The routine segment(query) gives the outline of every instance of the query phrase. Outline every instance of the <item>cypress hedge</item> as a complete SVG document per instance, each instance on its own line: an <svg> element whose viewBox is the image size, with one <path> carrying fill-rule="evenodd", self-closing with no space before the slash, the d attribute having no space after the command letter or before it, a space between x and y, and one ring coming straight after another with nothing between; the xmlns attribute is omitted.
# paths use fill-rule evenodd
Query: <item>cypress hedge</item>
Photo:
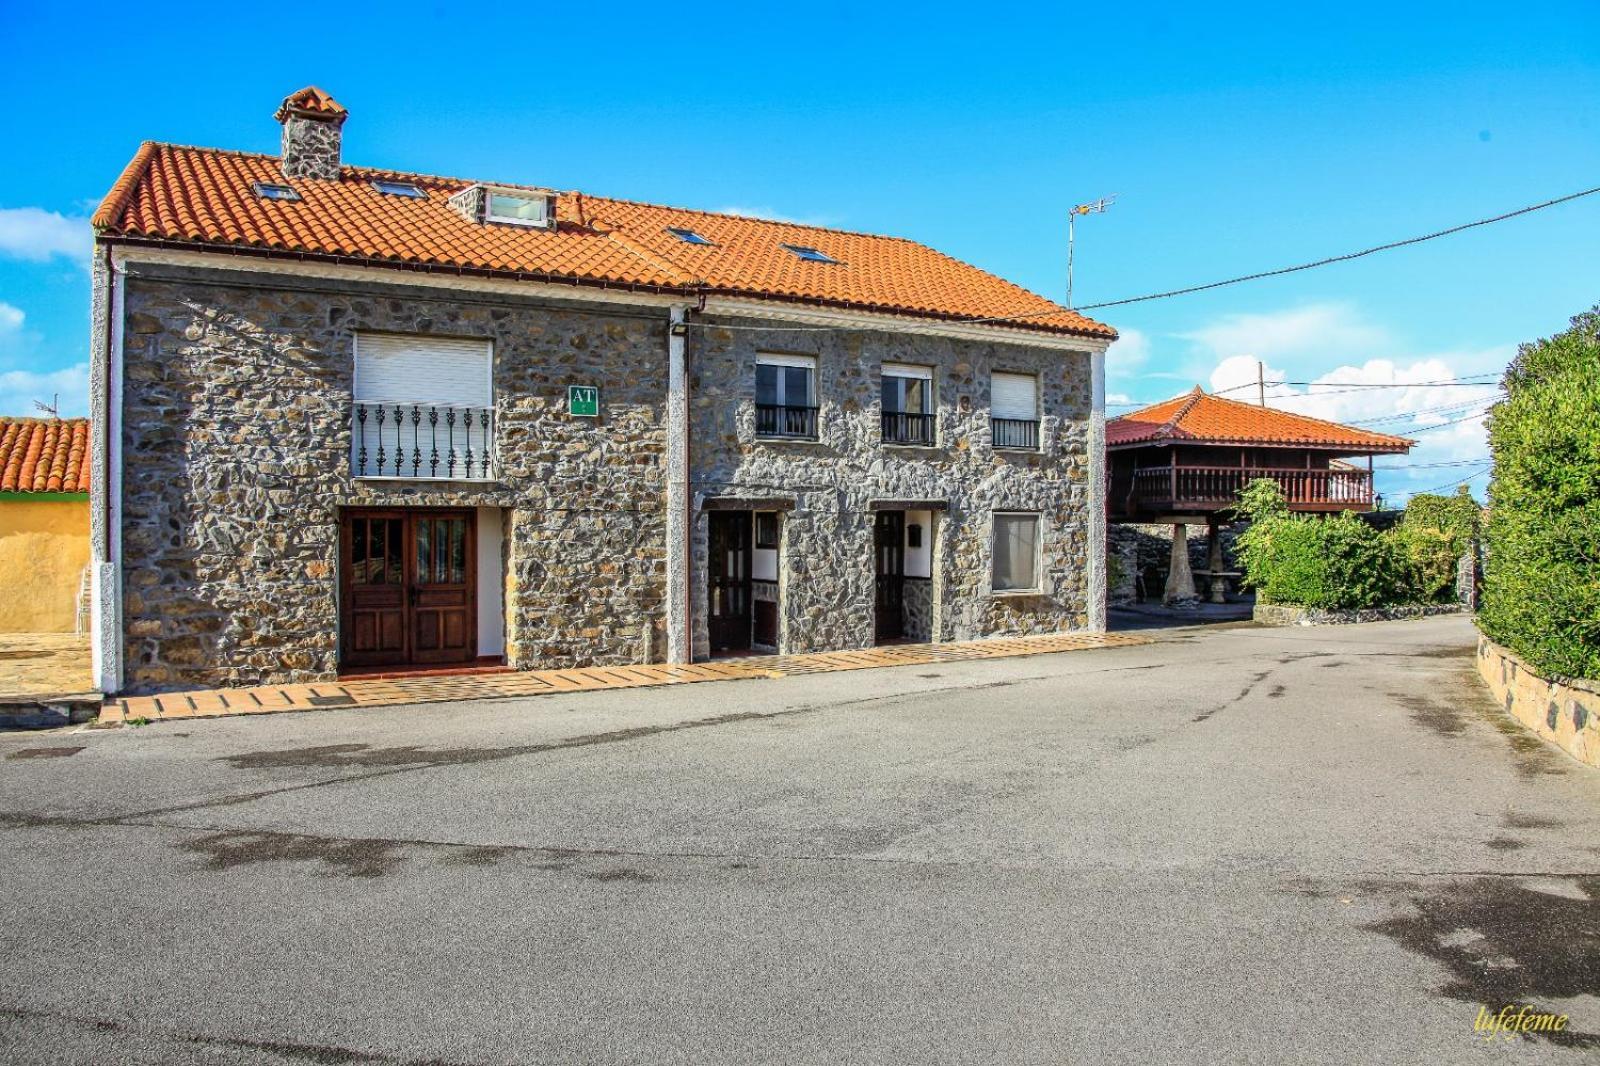
<svg viewBox="0 0 1600 1066"><path fill-rule="evenodd" d="M1484 585L1479 624L1486 635L1516 652L1543 675L1600 679L1600 308L1574 317L1570 330L1523 346L1501 381L1506 396L1493 407L1488 423L1493 466L1489 497Z"/></svg>

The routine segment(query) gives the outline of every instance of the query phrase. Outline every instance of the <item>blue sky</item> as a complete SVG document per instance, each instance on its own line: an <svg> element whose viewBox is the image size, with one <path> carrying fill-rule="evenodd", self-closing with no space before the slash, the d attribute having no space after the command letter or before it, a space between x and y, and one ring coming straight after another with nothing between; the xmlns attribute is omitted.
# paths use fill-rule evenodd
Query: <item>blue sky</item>
<svg viewBox="0 0 1600 1066"><path fill-rule="evenodd" d="M82 412L87 342L86 217L143 138L275 152L274 105L291 90L315 82L348 106L346 161L538 184L709 209L735 209L916 238L1058 299L1064 293L1066 208L1114 192L1112 212L1081 222L1077 277L1079 305L1233 276L1425 232L1600 184L1600 5L1532 2L1520 4L1336 4L1319 13L1281 5L1054 5L1043 9L821 4L764 12L751 6L535 6L496 25L493 5L473 27L462 5L147 5L132 19L125 5L7 6L0 19L9 59L0 69L13 162L0 170L0 412L19 413L59 390L64 413ZM1347 265L1103 313L1125 336L1110 360L1113 401L1157 400L1196 383L1227 388L1253 376L1257 359L1292 381L1415 382L1499 370L1519 342L1553 332L1600 298L1600 195L1536 215ZM1282 387L1278 404L1404 433L1475 412L1476 389L1298 390ZM1379 482L1392 497L1471 475L1484 451L1479 420L1421 432L1425 445Z"/></svg>

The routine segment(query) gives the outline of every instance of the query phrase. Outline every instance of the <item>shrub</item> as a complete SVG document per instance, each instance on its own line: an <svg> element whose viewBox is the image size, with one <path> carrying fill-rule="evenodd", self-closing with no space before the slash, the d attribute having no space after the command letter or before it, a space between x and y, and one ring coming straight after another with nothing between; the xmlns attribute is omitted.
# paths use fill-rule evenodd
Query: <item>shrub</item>
<svg viewBox="0 0 1600 1066"><path fill-rule="evenodd" d="M1263 602L1329 609L1357 609L1381 606L1409 599L1406 565L1396 540L1346 512L1323 518L1290 514L1276 483L1261 478L1241 492L1237 511L1253 522L1237 541L1237 553L1245 571L1247 584L1256 589Z"/></svg>
<svg viewBox="0 0 1600 1066"><path fill-rule="evenodd" d="M1407 567L1409 580L1417 598L1426 601L1447 601L1454 598L1457 567L1460 557L1470 549L1481 527L1480 508L1463 484L1454 496L1420 494L1412 498L1401 522L1393 532Z"/></svg>
<svg viewBox="0 0 1600 1066"><path fill-rule="evenodd" d="M1486 539L1485 584L1479 622L1488 637L1511 648L1542 674L1600 678L1600 308L1575 316L1567 332L1523 346L1501 381L1506 395L1492 410L1488 428L1494 465Z"/></svg>

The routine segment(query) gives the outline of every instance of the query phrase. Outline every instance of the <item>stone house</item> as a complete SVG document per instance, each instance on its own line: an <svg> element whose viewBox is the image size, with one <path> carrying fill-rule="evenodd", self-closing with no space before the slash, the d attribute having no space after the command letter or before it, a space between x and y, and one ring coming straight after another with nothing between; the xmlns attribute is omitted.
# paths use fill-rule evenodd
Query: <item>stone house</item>
<svg viewBox="0 0 1600 1066"><path fill-rule="evenodd" d="M347 166L340 157L346 110L321 90L305 89L282 102L280 156L144 143L96 213L93 533L96 672L108 692L327 680L348 672L503 663L517 669L685 661L726 653L854 649L894 640L941 641L1104 627L1103 355L1115 331L913 241L542 189Z"/></svg>

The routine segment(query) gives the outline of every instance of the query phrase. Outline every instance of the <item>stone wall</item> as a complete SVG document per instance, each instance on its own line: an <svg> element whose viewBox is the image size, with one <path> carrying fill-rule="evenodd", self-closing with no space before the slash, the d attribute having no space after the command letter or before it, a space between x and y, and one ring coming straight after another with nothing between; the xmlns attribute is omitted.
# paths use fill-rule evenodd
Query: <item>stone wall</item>
<svg viewBox="0 0 1600 1066"><path fill-rule="evenodd" d="M1480 675L1506 713L1579 761L1591 767L1600 768L1600 683L1592 680L1549 679L1531 671L1526 663L1508 649L1480 636L1477 651L1477 665Z"/></svg>
<svg viewBox="0 0 1600 1066"><path fill-rule="evenodd" d="M1160 601L1171 561L1172 526L1163 524L1117 523L1108 528L1108 555L1113 571L1120 579L1108 591L1113 603L1130 604L1138 601L1136 579L1144 578L1144 601ZM1203 524L1189 525L1187 540L1192 571L1209 570L1207 527ZM1240 571L1235 549L1237 538L1248 526L1248 522L1237 522L1221 526L1220 533L1225 570ZM1205 598L1209 587L1204 581L1196 579L1197 595Z"/></svg>
<svg viewBox="0 0 1600 1066"><path fill-rule="evenodd" d="M145 266L131 267L125 284L123 546L126 691L322 680L335 676L339 661L338 510L346 506L496 506L506 509L507 658L511 665L552 667L637 662L658 642L665 584L664 425L666 313L394 286L351 286L290 278ZM499 479L488 483L357 482L349 474L352 338L360 330L489 338L493 340ZM577 420L564 414L567 384L599 384L603 416Z"/></svg>
<svg viewBox="0 0 1600 1066"><path fill-rule="evenodd" d="M1089 354L908 334L751 328L750 320L705 320L690 333L692 493L697 501L710 496L779 497L796 501L783 517L780 560L780 642L789 653L868 647L874 640L871 500L947 499L948 508L934 525L932 639L946 641L1084 628L1088 623L1087 530L1091 370ZM754 402L757 354L763 352L810 355L817 359L818 439L814 441L757 440ZM936 448L885 446L880 439L880 366L887 361L933 367L938 416ZM1039 511L1042 515L1040 593L995 595L991 590L990 515L995 510ZM988 418L990 373L995 370L1037 373L1040 381L1041 449L1030 453L993 449ZM691 585L697 619L704 619L707 520L696 507ZM696 655L709 648L703 620L693 630Z"/></svg>
<svg viewBox="0 0 1600 1066"><path fill-rule="evenodd" d="M340 173L342 135L339 121L322 117L311 117L292 112L284 116L281 137L280 168L285 178L307 178L338 181Z"/></svg>
<svg viewBox="0 0 1600 1066"><path fill-rule="evenodd" d="M909 578L903 580L903 633L906 640L920 642L930 641L932 637L934 612L933 583L931 579Z"/></svg>
<svg viewBox="0 0 1600 1066"><path fill-rule="evenodd" d="M1453 604L1416 604L1362 609L1334 610L1283 604L1263 604L1258 602L1254 605L1252 617L1255 622L1268 625L1297 625L1301 626L1362 623L1422 618L1436 615L1461 613L1461 606Z"/></svg>

